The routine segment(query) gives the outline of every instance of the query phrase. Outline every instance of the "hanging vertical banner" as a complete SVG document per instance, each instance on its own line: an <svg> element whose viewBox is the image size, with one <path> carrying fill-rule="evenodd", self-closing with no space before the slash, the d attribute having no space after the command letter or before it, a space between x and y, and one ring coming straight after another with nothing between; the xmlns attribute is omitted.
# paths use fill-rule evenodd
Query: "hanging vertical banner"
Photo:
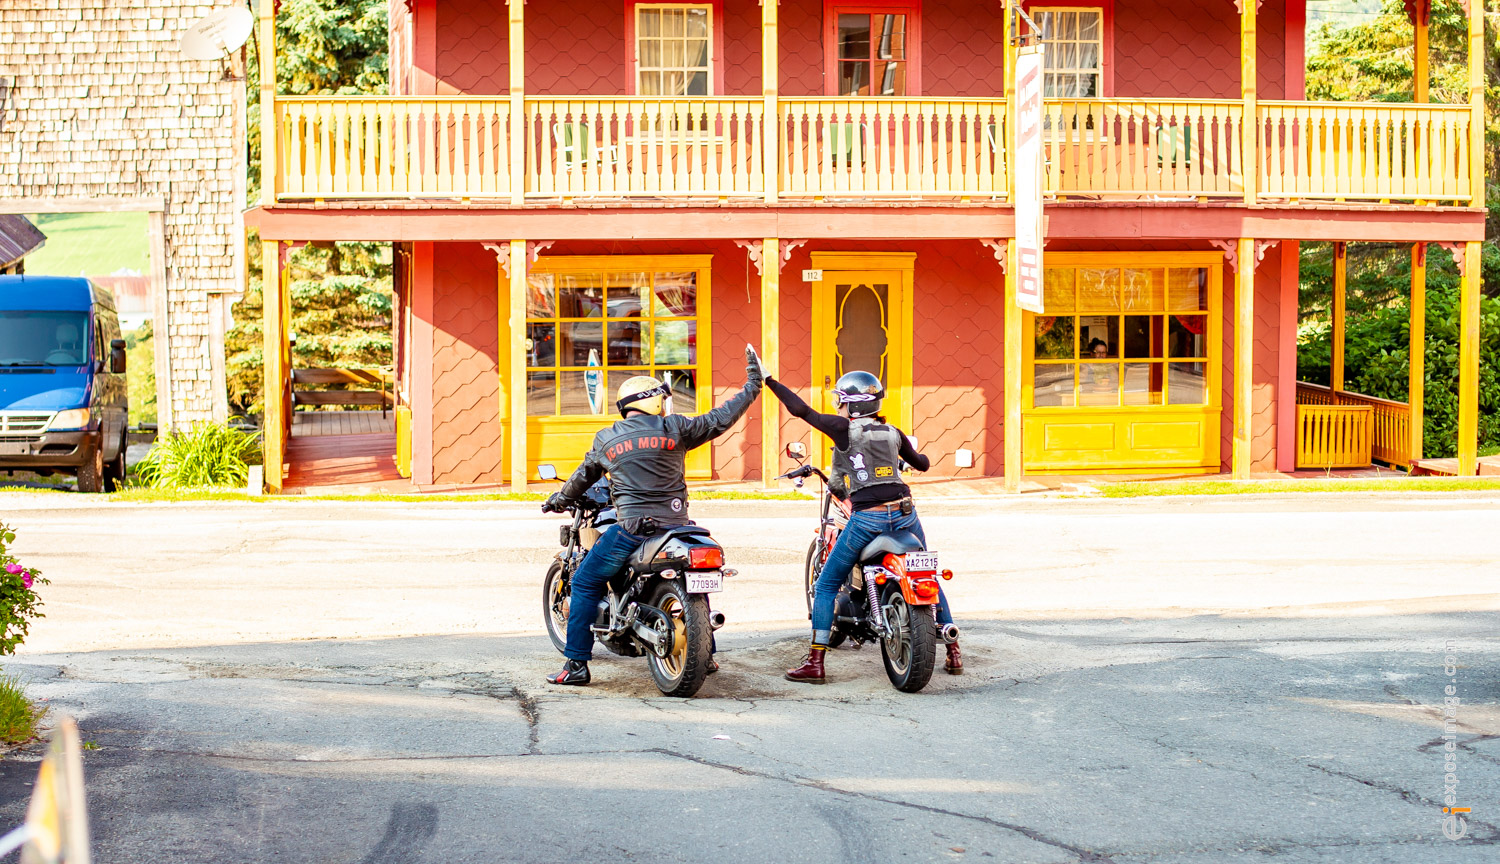
<svg viewBox="0 0 1500 864"><path fill-rule="evenodd" d="M1018 267L1017 280L1017 301L1020 308L1039 314L1043 313L1043 116L1043 46L1038 45L1019 48L1016 60L1016 149L1014 161L1015 195L1014 209Z"/></svg>

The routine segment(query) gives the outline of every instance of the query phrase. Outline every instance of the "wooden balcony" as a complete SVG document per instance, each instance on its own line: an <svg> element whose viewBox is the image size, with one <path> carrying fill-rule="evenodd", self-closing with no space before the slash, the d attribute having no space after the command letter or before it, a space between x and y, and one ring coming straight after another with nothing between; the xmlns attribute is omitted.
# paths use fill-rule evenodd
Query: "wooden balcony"
<svg viewBox="0 0 1500 864"><path fill-rule="evenodd" d="M768 199L770 194L793 199L1005 200L1011 186L1006 103L1003 99L849 99L780 97L768 123L766 100L758 98L527 97L520 118L502 97L279 97L275 98L275 200L382 199ZM1060 198L1114 200L1244 200L1247 165L1255 167L1256 202L1366 202L1473 205L1471 110L1453 105L1260 102L1248 136L1244 104L1231 100L1050 100L1045 107L1046 191Z"/></svg>
<svg viewBox="0 0 1500 864"><path fill-rule="evenodd" d="M1344 468L1368 466L1375 459L1395 467L1407 468L1411 465L1411 412L1408 404L1347 391L1335 391L1321 385L1297 382L1297 468Z"/></svg>

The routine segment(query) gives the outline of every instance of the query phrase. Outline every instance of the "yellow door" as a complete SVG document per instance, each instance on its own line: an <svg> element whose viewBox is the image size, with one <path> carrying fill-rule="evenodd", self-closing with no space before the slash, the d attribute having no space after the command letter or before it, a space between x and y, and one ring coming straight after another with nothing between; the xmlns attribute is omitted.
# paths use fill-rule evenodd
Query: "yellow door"
<svg viewBox="0 0 1500 864"><path fill-rule="evenodd" d="M832 394L834 384L845 372L861 370L877 375L885 385L887 394L881 413L910 434L911 328L911 269L824 270L822 280L813 285L813 311L812 406L826 413L834 413L839 406ZM821 450L825 465L830 456L826 439ZM902 256L909 262L912 256Z"/></svg>

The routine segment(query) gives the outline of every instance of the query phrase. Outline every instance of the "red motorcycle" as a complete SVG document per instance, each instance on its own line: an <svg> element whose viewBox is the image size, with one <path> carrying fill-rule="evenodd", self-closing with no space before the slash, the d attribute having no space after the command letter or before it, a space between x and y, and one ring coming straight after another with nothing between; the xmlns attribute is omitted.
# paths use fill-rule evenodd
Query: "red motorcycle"
<svg viewBox="0 0 1500 864"><path fill-rule="evenodd" d="M859 553L857 566L846 575L837 597L829 647L836 647L852 637L857 647L867 641L879 641L887 677L899 691L918 692L931 680L937 658L937 641L955 642L960 632L952 623L940 629L936 626L935 609L939 596L939 579L952 579L952 570L940 570L937 553L925 549L914 533L905 532L876 538ZM812 465L801 464L780 477L794 480L799 489L811 475L824 481L819 526L806 558L805 585L810 618L818 576L836 540L848 522L851 510L849 502L831 493L828 476ZM804 464L808 453L801 441L786 445L785 455Z"/></svg>

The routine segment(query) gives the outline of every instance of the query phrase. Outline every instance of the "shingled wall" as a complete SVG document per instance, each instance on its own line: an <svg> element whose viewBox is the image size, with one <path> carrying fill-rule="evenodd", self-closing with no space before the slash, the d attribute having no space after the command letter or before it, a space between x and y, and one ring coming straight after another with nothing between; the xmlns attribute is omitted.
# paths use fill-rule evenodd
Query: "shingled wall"
<svg viewBox="0 0 1500 864"><path fill-rule="evenodd" d="M187 26L217 6L169 0L5 0L0 6L0 74L13 82L0 136L0 198L90 198L103 202L124 197L159 197L165 200L164 222L171 393L158 392L158 405L170 404L172 423L209 418L224 411L223 366L222 327L211 325L211 316L227 314L229 300L241 290L239 244L235 235L243 202L236 202L235 100L243 99L243 82L222 80L222 63L187 60L176 45Z"/></svg>

